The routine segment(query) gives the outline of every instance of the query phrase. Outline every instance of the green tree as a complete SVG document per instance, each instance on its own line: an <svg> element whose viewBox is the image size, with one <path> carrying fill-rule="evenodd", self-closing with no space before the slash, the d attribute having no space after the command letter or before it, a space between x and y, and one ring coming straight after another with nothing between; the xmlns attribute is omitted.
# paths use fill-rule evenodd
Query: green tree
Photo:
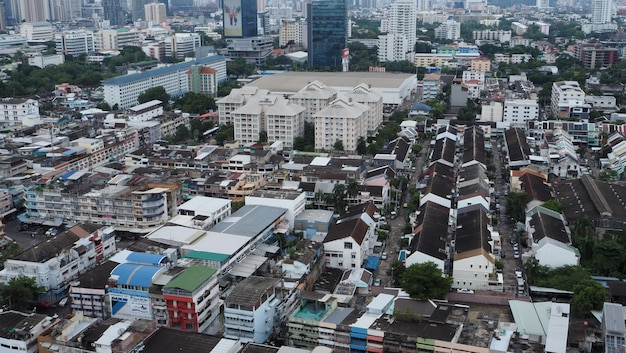
<svg viewBox="0 0 626 353"><path fill-rule="evenodd" d="M343 142L342 140L336 140L336 141L333 146L333 149L337 151L344 151L344 147Z"/></svg>
<svg viewBox="0 0 626 353"><path fill-rule="evenodd" d="M186 142L192 137L190 132L186 125L182 124L181 124L177 126L175 136L176 141L182 142Z"/></svg>
<svg viewBox="0 0 626 353"><path fill-rule="evenodd" d="M393 287L394 286L400 286L401 284L400 279L406 268L405 269L404 263L397 259L392 262L387 270L386 274L391 277Z"/></svg>
<svg viewBox="0 0 626 353"><path fill-rule="evenodd" d="M234 127L231 123L226 125L221 125L215 136L216 141L218 145L223 145L225 141L230 141L234 139Z"/></svg>
<svg viewBox="0 0 626 353"><path fill-rule="evenodd" d="M436 299L442 299L450 290L453 279L450 277L444 277L441 271L433 261L420 264L414 264L408 267L400 276L400 282L402 289L406 291L412 298L423 300Z"/></svg>
<svg viewBox="0 0 626 353"><path fill-rule="evenodd" d="M526 205L531 201L530 197L527 193L523 192L512 192L507 195L506 200L506 214L512 218L516 222L521 222L525 219Z"/></svg>
<svg viewBox="0 0 626 353"><path fill-rule="evenodd" d="M367 144L365 138L361 137L360 137L358 141L357 147L356 150L359 155L363 155L367 154Z"/></svg>
<svg viewBox="0 0 626 353"><path fill-rule="evenodd" d="M588 279L583 282L575 286L572 301L572 306L574 310L585 312L593 310L600 310L603 304L608 298L608 293L602 285L596 281L591 279Z"/></svg>
<svg viewBox="0 0 626 353"><path fill-rule="evenodd" d="M26 310L32 308L33 304L37 299L38 295L44 291L44 288L37 285L36 279L34 277L21 276L9 280L8 284L0 288L0 296L4 304L10 305L11 309L20 310Z"/></svg>
<svg viewBox="0 0 626 353"><path fill-rule="evenodd" d="M148 89L139 95L137 99L140 104L148 102L152 100L157 100L161 101L164 105L165 108L169 105L170 95L166 92L164 87L160 86L156 86Z"/></svg>
<svg viewBox="0 0 626 353"><path fill-rule="evenodd" d="M202 94L190 91L175 100L173 106L174 109L179 109L185 112L193 114L203 114L210 111L217 109L217 106L213 98Z"/></svg>

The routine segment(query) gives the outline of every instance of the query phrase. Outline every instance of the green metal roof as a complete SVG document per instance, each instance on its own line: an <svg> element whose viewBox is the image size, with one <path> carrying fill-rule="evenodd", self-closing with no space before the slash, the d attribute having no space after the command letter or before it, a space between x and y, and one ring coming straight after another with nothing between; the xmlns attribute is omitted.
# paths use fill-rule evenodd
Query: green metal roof
<svg viewBox="0 0 626 353"><path fill-rule="evenodd" d="M182 272L168 283L164 288L176 288L186 290L192 292L196 289L218 271L212 268L200 266L191 266Z"/></svg>
<svg viewBox="0 0 626 353"><path fill-rule="evenodd" d="M189 258L201 260L210 261L222 262L228 259L229 255L225 254L209 252L199 251L193 251L183 257L185 258Z"/></svg>

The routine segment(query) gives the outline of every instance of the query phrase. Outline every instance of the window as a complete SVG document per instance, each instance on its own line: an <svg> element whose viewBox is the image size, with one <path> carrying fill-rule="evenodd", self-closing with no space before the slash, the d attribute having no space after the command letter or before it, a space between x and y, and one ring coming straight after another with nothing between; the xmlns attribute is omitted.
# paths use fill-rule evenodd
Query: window
<svg viewBox="0 0 626 353"><path fill-rule="evenodd" d="M344 242L344 249L352 249L352 243L350 242Z"/></svg>

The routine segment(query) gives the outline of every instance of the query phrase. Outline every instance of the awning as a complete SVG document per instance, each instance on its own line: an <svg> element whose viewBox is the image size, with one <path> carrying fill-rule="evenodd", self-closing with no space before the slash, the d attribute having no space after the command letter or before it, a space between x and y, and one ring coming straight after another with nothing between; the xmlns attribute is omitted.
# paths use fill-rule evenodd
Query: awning
<svg viewBox="0 0 626 353"><path fill-rule="evenodd" d="M58 227L62 225L63 221L61 220L47 220L43 222L43 225L48 226L54 227Z"/></svg>
<svg viewBox="0 0 626 353"><path fill-rule="evenodd" d="M368 256L366 263L364 267L364 268L368 270L375 271L377 268L379 264L380 258L377 256Z"/></svg>
<svg viewBox="0 0 626 353"><path fill-rule="evenodd" d="M267 261L266 257L249 254L241 262L237 263L229 273L231 275L246 278L250 276L262 265Z"/></svg>
<svg viewBox="0 0 626 353"><path fill-rule="evenodd" d="M18 211L17 210L16 208L13 208L8 211L2 214L1 217L5 217L14 213Z"/></svg>
<svg viewBox="0 0 626 353"><path fill-rule="evenodd" d="M30 224L32 223L30 219L29 218L26 213L22 213L17 216L18 220L22 223Z"/></svg>

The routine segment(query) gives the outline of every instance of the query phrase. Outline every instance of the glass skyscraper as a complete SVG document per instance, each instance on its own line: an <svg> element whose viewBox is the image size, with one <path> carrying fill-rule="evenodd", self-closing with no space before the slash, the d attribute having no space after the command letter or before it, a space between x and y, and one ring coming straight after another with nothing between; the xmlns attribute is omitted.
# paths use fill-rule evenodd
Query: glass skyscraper
<svg viewBox="0 0 626 353"><path fill-rule="evenodd" d="M347 6L346 0L315 0L307 5L308 27L308 65L311 67L340 69L342 61L341 55L342 49L347 48L347 27L348 23Z"/></svg>

